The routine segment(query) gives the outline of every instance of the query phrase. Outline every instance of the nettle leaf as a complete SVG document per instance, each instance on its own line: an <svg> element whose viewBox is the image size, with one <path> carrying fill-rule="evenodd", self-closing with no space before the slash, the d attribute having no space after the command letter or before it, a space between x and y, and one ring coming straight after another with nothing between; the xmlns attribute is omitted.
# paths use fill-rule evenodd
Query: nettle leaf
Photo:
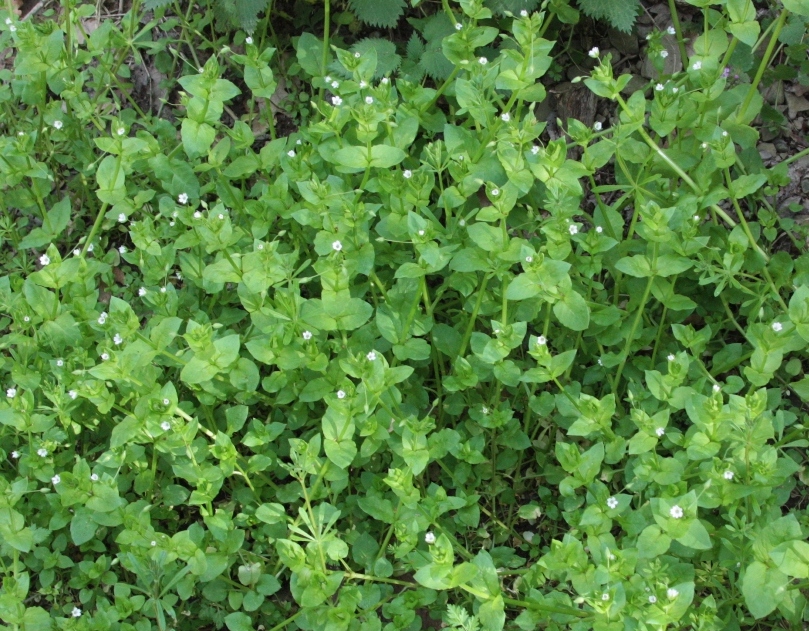
<svg viewBox="0 0 809 631"><path fill-rule="evenodd" d="M626 32L630 32L635 22L639 10L641 6L639 0L577 0L578 7L588 16L605 21L618 30Z"/></svg>
<svg viewBox="0 0 809 631"><path fill-rule="evenodd" d="M349 5L352 11L360 20L372 26L379 27L391 28L395 27L406 6L405 0L349 0Z"/></svg>

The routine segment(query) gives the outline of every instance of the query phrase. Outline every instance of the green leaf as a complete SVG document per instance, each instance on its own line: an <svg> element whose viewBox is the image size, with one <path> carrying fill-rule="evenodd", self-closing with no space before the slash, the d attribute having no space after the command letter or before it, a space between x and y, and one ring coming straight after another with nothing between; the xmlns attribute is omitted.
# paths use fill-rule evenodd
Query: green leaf
<svg viewBox="0 0 809 631"><path fill-rule="evenodd" d="M524 273L515 277L510 283L506 292L506 299L517 301L529 299L539 294L540 290L540 286L531 275Z"/></svg>
<svg viewBox="0 0 809 631"><path fill-rule="evenodd" d="M809 0L782 0L784 8L791 12L804 17L809 17Z"/></svg>
<svg viewBox="0 0 809 631"><path fill-rule="evenodd" d="M591 17L606 21L615 28L621 31L630 32L634 24L640 5L639 0L577 0L579 9Z"/></svg>
<svg viewBox="0 0 809 631"><path fill-rule="evenodd" d="M352 11L360 20L372 26L376 27L391 28L395 27L406 6L405 0L349 0L349 5Z"/></svg>
<svg viewBox="0 0 809 631"><path fill-rule="evenodd" d="M574 290L570 290L558 301L553 305L553 312L562 324L568 328L575 331L581 331L586 330L589 325L590 317L590 310L584 298Z"/></svg>
<svg viewBox="0 0 809 631"><path fill-rule="evenodd" d="M502 595L498 595L482 604L478 611L478 617L481 623L481 627L483 631L500 631L504 628L505 618L504 602Z"/></svg>
<svg viewBox="0 0 809 631"><path fill-rule="evenodd" d="M770 557L777 566L779 571L791 577L798 578L809 578L809 543L796 540L780 544L768 552Z"/></svg>
<svg viewBox="0 0 809 631"><path fill-rule="evenodd" d="M207 123L201 123L187 118L182 121L181 132L183 147L188 157L192 159L199 157L207 153L210 149L215 138L216 133L213 127Z"/></svg>
<svg viewBox="0 0 809 631"><path fill-rule="evenodd" d="M667 535L656 525L650 525L645 528L639 537L637 544L639 558L653 559L666 553L671 545L672 539Z"/></svg>
<svg viewBox="0 0 809 631"><path fill-rule="evenodd" d="M766 183L767 179L766 175L760 173L756 174L742 175L731 183L730 192L733 197L740 199L755 192Z"/></svg>
<svg viewBox="0 0 809 631"><path fill-rule="evenodd" d="M123 200L126 196L125 179L125 169L120 165L121 158L107 155L101 162L96 173L96 178L98 185L96 193L99 199L103 202L113 205Z"/></svg>
<svg viewBox="0 0 809 631"><path fill-rule="evenodd" d="M233 612L224 617L224 621L229 631L253 631L253 627L251 619L248 615L242 612Z"/></svg>
<svg viewBox="0 0 809 631"><path fill-rule="evenodd" d="M615 264L616 269L624 273L634 277L648 277L653 275L650 260L644 255L636 255L619 259Z"/></svg>
<svg viewBox="0 0 809 631"><path fill-rule="evenodd" d="M785 597L789 579L786 575L776 569L769 568L759 561L754 561L746 568L742 583L742 590L748 610L755 618L759 619L771 613Z"/></svg>

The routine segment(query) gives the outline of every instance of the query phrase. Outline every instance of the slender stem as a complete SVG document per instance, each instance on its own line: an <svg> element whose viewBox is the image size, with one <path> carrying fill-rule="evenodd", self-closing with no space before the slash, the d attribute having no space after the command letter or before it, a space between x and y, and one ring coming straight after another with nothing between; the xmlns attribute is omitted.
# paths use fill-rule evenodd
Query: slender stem
<svg viewBox="0 0 809 631"><path fill-rule="evenodd" d="M482 281L478 290L478 294L472 315L466 329L458 355L458 357L463 357L464 354L474 328L478 313L481 306L487 285L490 279L490 275L487 274Z"/></svg>
<svg viewBox="0 0 809 631"><path fill-rule="evenodd" d="M752 82L749 87L745 98L736 116L736 122L741 124L754 95L757 91L764 73L769 64L771 57L779 36L789 12L785 9L780 14L775 26L769 42L758 68L757 72Z"/></svg>
<svg viewBox="0 0 809 631"><path fill-rule="evenodd" d="M331 11L330 0L324 0L324 37L321 61L321 75L325 76L329 53L330 25L330 15ZM323 97L323 87L320 90L320 101Z"/></svg>
<svg viewBox="0 0 809 631"><path fill-rule="evenodd" d="M655 277L651 275L648 280L639 306L636 312L636 315L622 354L622 359L614 378L613 383L613 390L617 395L617 390L620 379L627 360L630 348L643 315L645 306L650 294L652 285ZM656 257L652 267L656 265Z"/></svg>
<svg viewBox="0 0 809 631"><path fill-rule="evenodd" d="M679 18L675 2L675 0L668 0L669 7L673 25L675 29L676 36L681 56L681 62L684 70L686 67L688 57L684 42L681 24Z"/></svg>

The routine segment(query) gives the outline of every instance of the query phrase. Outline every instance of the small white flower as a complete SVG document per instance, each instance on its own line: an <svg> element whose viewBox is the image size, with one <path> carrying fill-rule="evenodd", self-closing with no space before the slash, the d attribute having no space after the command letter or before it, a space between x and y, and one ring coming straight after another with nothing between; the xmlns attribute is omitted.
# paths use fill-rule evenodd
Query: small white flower
<svg viewBox="0 0 809 631"><path fill-rule="evenodd" d="M141 297L145 296L147 292L146 288L144 287L140 287L138 291L138 295Z"/></svg>
<svg viewBox="0 0 809 631"><path fill-rule="evenodd" d="M251 45L253 44L253 38L249 36L245 39L246 44Z"/></svg>
<svg viewBox="0 0 809 631"><path fill-rule="evenodd" d="M48 451L45 448L41 448L37 450L37 455L44 458L45 457L48 455Z"/></svg>
<svg viewBox="0 0 809 631"><path fill-rule="evenodd" d="M39 259L39 261L42 266L46 266L50 264L50 259L47 254L43 254Z"/></svg>
<svg viewBox="0 0 809 631"><path fill-rule="evenodd" d="M5 20L5 24L7 25L11 25L12 24L12 20L11 19L7 17Z"/></svg>
<svg viewBox="0 0 809 631"><path fill-rule="evenodd" d="M302 139L297 139L296 141L296 145L300 146L301 144L302 146Z"/></svg>
<svg viewBox="0 0 809 631"><path fill-rule="evenodd" d="M701 147L704 151L705 150L708 148L708 144L706 142L702 142L704 143L701 143Z"/></svg>
<svg viewBox="0 0 809 631"><path fill-rule="evenodd" d="M57 474L51 478L52 483L55 485L59 484L61 481L61 477Z"/></svg>
<svg viewBox="0 0 809 631"><path fill-rule="evenodd" d="M20 137L21 137L25 136L25 132L23 131L19 131L17 135Z"/></svg>
<svg viewBox="0 0 809 631"><path fill-rule="evenodd" d="M425 235L425 231L422 229L423 230L419 230L418 233L419 236L423 236Z"/></svg>
<svg viewBox="0 0 809 631"><path fill-rule="evenodd" d="M593 128L596 132L600 132L603 128L603 124L601 122L597 121L596 121L593 126Z"/></svg>
<svg viewBox="0 0 809 631"><path fill-rule="evenodd" d="M72 617L77 618L81 616L82 615L82 611L79 607L74 607L71 612Z"/></svg>
<svg viewBox="0 0 809 631"><path fill-rule="evenodd" d="M597 58L599 57L600 51L598 47L593 47L588 53L588 55L592 58Z"/></svg>
<svg viewBox="0 0 809 631"><path fill-rule="evenodd" d="M539 346L545 346L547 342L547 338L543 335L539 335L537 338L536 343Z"/></svg>
<svg viewBox="0 0 809 631"><path fill-rule="evenodd" d="M498 188L494 188L491 192L491 195L495 197L498 196L499 196L500 192Z"/></svg>
<svg viewBox="0 0 809 631"><path fill-rule="evenodd" d="M179 211L176 210L172 212L172 217L177 218L179 215Z"/></svg>
<svg viewBox="0 0 809 631"><path fill-rule="evenodd" d="M578 228L575 224L571 224L568 229L569 229L569 233L572 235L576 235L578 232Z"/></svg>
<svg viewBox="0 0 809 631"><path fill-rule="evenodd" d="M359 86L361 89L365 89L367 87L367 83L363 80L361 82L360 80Z"/></svg>
<svg viewBox="0 0 809 631"><path fill-rule="evenodd" d="M122 245L120 246L119 246L118 250L120 254L125 254L127 253L127 249L126 246Z"/></svg>
<svg viewBox="0 0 809 631"><path fill-rule="evenodd" d="M503 122L509 122L510 120L510 114L506 112L506 113L501 114L501 117L500 117Z"/></svg>
<svg viewBox="0 0 809 631"><path fill-rule="evenodd" d="M93 252L94 248L94 244L89 244L89 245L87 249L88 252Z"/></svg>
<svg viewBox="0 0 809 631"><path fill-rule="evenodd" d="M521 17L528 17L528 13L527 10L523 9L520 13Z"/></svg>
<svg viewBox="0 0 809 631"><path fill-rule="evenodd" d="M24 316L23 321L27 323L28 322L30 322L30 316L26 316L28 315Z"/></svg>
<svg viewBox="0 0 809 631"><path fill-rule="evenodd" d="M536 155L539 153L540 147L537 145L533 145L531 149L531 151L532 155Z"/></svg>
<svg viewBox="0 0 809 631"><path fill-rule="evenodd" d="M430 531L426 533L424 538L426 543L428 544L432 544L436 542L436 537L434 533Z"/></svg>
<svg viewBox="0 0 809 631"><path fill-rule="evenodd" d="M675 86L671 88L671 89L673 93L677 93L679 90L680 89L676 86Z"/></svg>
<svg viewBox="0 0 809 631"><path fill-rule="evenodd" d="M223 220L224 218L224 214L220 213L219 213L217 217L219 220Z"/></svg>
<svg viewBox="0 0 809 631"><path fill-rule="evenodd" d="M9 26L10 33L11 32L16 32L17 28L15 24L14 26L13 24Z"/></svg>
<svg viewBox="0 0 809 631"><path fill-rule="evenodd" d="M295 158L296 156L296 152L292 149L288 151L287 154L289 158Z"/></svg>
<svg viewBox="0 0 809 631"><path fill-rule="evenodd" d="M533 257L530 255L525 257L525 261L526 263L530 263L533 262Z"/></svg>
<svg viewBox="0 0 809 631"><path fill-rule="evenodd" d="M73 400L75 400L77 397L78 396L77 391L73 390L71 390L68 392L68 396Z"/></svg>
<svg viewBox="0 0 809 631"><path fill-rule="evenodd" d="M601 600L607 602L605 601L609 601L610 597L611 596L607 593L603 593L601 597Z"/></svg>
<svg viewBox="0 0 809 631"><path fill-rule="evenodd" d="M14 459L18 459L20 455L18 451L17 452L16 450L11 452L11 458Z"/></svg>
<svg viewBox="0 0 809 631"><path fill-rule="evenodd" d="M330 83L332 80L333 79L329 76L326 76L324 79L324 80L326 83Z"/></svg>
<svg viewBox="0 0 809 631"><path fill-rule="evenodd" d="M722 387L718 384L713 384L712 389L714 393L716 393L720 392L721 388Z"/></svg>
<svg viewBox="0 0 809 631"><path fill-rule="evenodd" d="M107 317L106 313L102 312L97 321L99 325L104 325L106 322Z"/></svg>
<svg viewBox="0 0 809 631"><path fill-rule="evenodd" d="M772 325L772 330L777 333L782 331L783 329L783 325L779 322L774 322Z"/></svg>
<svg viewBox="0 0 809 631"><path fill-rule="evenodd" d="M609 497L607 500L607 506L611 509L616 509L619 503L616 497Z"/></svg>
<svg viewBox="0 0 809 631"><path fill-rule="evenodd" d="M164 406L168 406L170 404L170 400L168 398L164 398L162 401L162 403Z"/></svg>
<svg viewBox="0 0 809 631"><path fill-rule="evenodd" d="M412 171L408 169L403 172L403 177L406 179L410 179L412 176Z"/></svg>
<svg viewBox="0 0 809 631"><path fill-rule="evenodd" d="M119 223L124 223L127 221L127 217L126 214L122 213L120 213L117 218Z"/></svg>
<svg viewBox="0 0 809 631"><path fill-rule="evenodd" d="M73 252L74 256L80 256L81 252L81 250L77 248L78 249L74 249Z"/></svg>
<svg viewBox="0 0 809 631"><path fill-rule="evenodd" d="M199 211L195 211L193 215L194 219L199 219L202 217L202 213Z"/></svg>
<svg viewBox="0 0 809 631"><path fill-rule="evenodd" d="M343 103L341 97L337 96L333 96L331 100L334 106L339 106Z"/></svg>
<svg viewBox="0 0 809 631"><path fill-rule="evenodd" d="M651 594L648 598L648 601L650 604L654 604L658 601L657 600L656 596L652 595Z"/></svg>
<svg viewBox="0 0 809 631"><path fill-rule="evenodd" d="M673 26L669 26L666 30L666 32L670 35L675 35L676 32L674 27Z"/></svg>
<svg viewBox="0 0 809 631"><path fill-rule="evenodd" d="M597 226L595 229L598 234L604 233L603 232L603 227L601 226Z"/></svg>
<svg viewBox="0 0 809 631"><path fill-rule="evenodd" d="M104 362L105 361L109 360L110 357L108 353L105 352L101 354L101 358Z"/></svg>
<svg viewBox="0 0 809 631"><path fill-rule="evenodd" d="M667 50L665 49L664 49L659 52L661 58L667 58L669 54Z"/></svg>
<svg viewBox="0 0 809 631"><path fill-rule="evenodd" d="M123 341L123 339L120 334L116 333L114 336L113 341L115 345L120 345Z"/></svg>
<svg viewBox="0 0 809 631"><path fill-rule="evenodd" d="M671 362L675 361L676 358L675 357L673 354L669 354L667 357L667 359L670 363Z"/></svg>
<svg viewBox="0 0 809 631"><path fill-rule="evenodd" d="M99 480L99 476L95 473L92 473L90 477L90 480L94 482Z"/></svg>
<svg viewBox="0 0 809 631"><path fill-rule="evenodd" d="M723 474L723 478L729 481L733 480L734 476L734 472L730 470L726 470Z"/></svg>
<svg viewBox="0 0 809 631"><path fill-rule="evenodd" d="M665 433L665 429L661 427L657 428L656 427L655 433L658 437L662 437Z"/></svg>
<svg viewBox="0 0 809 631"><path fill-rule="evenodd" d="M701 61L697 61L692 65L692 69L695 70L700 70L702 66Z"/></svg>
<svg viewBox="0 0 809 631"><path fill-rule="evenodd" d="M727 131L723 131L721 135L723 136L721 137L726 137L728 136L728 132Z"/></svg>
<svg viewBox="0 0 809 631"><path fill-rule="evenodd" d="M389 78L387 77L383 77L381 80L381 84L386 85L389 83Z"/></svg>
<svg viewBox="0 0 809 631"><path fill-rule="evenodd" d="M305 331L302 334L303 339L307 341L311 339L312 338L312 334L309 330Z"/></svg>
<svg viewBox="0 0 809 631"><path fill-rule="evenodd" d="M58 130L62 128L63 126L63 124L61 120L57 120L53 122L53 127Z"/></svg>
<svg viewBox="0 0 809 631"><path fill-rule="evenodd" d="M599 366L603 366L603 363L602 358L598 358L597 362Z"/></svg>
<svg viewBox="0 0 809 631"><path fill-rule="evenodd" d="M188 195L185 193L181 193L178 197L178 202L181 204L186 204L188 201Z"/></svg>
<svg viewBox="0 0 809 631"><path fill-rule="evenodd" d="M263 243L259 243L257 246L257 250L261 251L262 250L264 249L264 245Z"/></svg>
<svg viewBox="0 0 809 631"><path fill-rule="evenodd" d="M460 219L462 220L459 220L459 226L463 227L467 224L466 223L464 219Z"/></svg>
<svg viewBox="0 0 809 631"><path fill-rule="evenodd" d="M655 87L655 90L658 91L663 91L664 89L664 85L660 83L657 83Z"/></svg>
<svg viewBox="0 0 809 631"><path fill-rule="evenodd" d="M481 65L485 65L488 63L488 59L485 57L481 56L478 60L478 61Z"/></svg>
<svg viewBox="0 0 809 631"><path fill-rule="evenodd" d="M335 89L339 88L339 82L335 80L331 82L331 88Z"/></svg>
<svg viewBox="0 0 809 631"><path fill-rule="evenodd" d="M155 540L152 540L150 543L150 544L152 547L156 547L157 543Z"/></svg>
<svg viewBox="0 0 809 631"><path fill-rule="evenodd" d="M617 560L616 559L616 557L613 553L609 552L608 552L607 556L608 560L613 561Z"/></svg>
<svg viewBox="0 0 809 631"><path fill-rule="evenodd" d="M165 294L167 291L167 287L164 286L160 288L160 293Z"/></svg>
<svg viewBox="0 0 809 631"><path fill-rule="evenodd" d="M174 227L176 224L177 223L173 220L171 221L170 221L169 225L170 227Z"/></svg>
<svg viewBox="0 0 809 631"><path fill-rule="evenodd" d="M163 421L161 424L161 428L165 431L169 431L171 429L171 425L169 421Z"/></svg>
<svg viewBox="0 0 809 631"><path fill-rule="evenodd" d="M126 131L124 127L119 127L117 130L117 134L120 136L122 136L124 135Z"/></svg>
<svg viewBox="0 0 809 631"><path fill-rule="evenodd" d="M367 360L370 361L375 361L377 358L375 351L370 351L366 356Z"/></svg>
<svg viewBox="0 0 809 631"><path fill-rule="evenodd" d="M373 97L369 96L366 96L364 100L367 105L371 105L375 102L374 101Z"/></svg>
<svg viewBox="0 0 809 631"><path fill-rule="evenodd" d="M699 222L701 219L702 218L698 215L694 215L693 218L693 219L695 222Z"/></svg>
<svg viewBox="0 0 809 631"><path fill-rule="evenodd" d="M8 398L12 399L16 396L17 392L16 388L7 388L6 394Z"/></svg>
<svg viewBox="0 0 809 631"><path fill-rule="evenodd" d="M489 411L488 407L484 406L482 406L481 411L483 415L488 415Z"/></svg>
<svg viewBox="0 0 809 631"><path fill-rule="evenodd" d="M361 53L358 51L354 53L354 58L359 59L361 57Z"/></svg>
<svg viewBox="0 0 809 631"><path fill-rule="evenodd" d="M462 28L462 24L460 23L456 23L455 25L455 29L457 30L461 30Z"/></svg>
<svg viewBox="0 0 809 631"><path fill-rule="evenodd" d="M338 399L343 399L347 396L346 395L345 391L341 390L338 390L336 394Z"/></svg>
<svg viewBox="0 0 809 631"><path fill-rule="evenodd" d="M64 360L60 358L56 360L56 366L59 367L63 367L64 365Z"/></svg>
<svg viewBox="0 0 809 631"><path fill-rule="evenodd" d="M678 590L673 588L669 588L668 590L667 588L667 594L668 598L672 599L676 598L679 594Z"/></svg>
<svg viewBox="0 0 809 631"><path fill-rule="evenodd" d="M675 519L679 519L683 517L684 513L682 508L678 504L671 507L669 512L670 516Z"/></svg>

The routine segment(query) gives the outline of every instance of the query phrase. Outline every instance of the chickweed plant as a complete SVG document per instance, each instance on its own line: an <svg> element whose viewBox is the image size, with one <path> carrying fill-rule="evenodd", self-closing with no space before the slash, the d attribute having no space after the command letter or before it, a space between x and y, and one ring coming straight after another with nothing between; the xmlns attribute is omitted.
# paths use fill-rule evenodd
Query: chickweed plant
<svg viewBox="0 0 809 631"><path fill-rule="evenodd" d="M756 149L760 81L773 60L783 24L809 18L809 1L785 0L762 29L750 0L694 1L706 18L681 71L665 76L660 31L645 49L660 76L645 89L623 95L630 75L616 76L609 53L590 49L592 71L579 77L612 111L595 129L570 119L561 138L550 141L533 108L546 97L541 80L553 61L554 42L545 39L550 5L497 19L480 0L441 6L449 30L439 50L452 69L444 83L377 74L377 50L333 47L327 32L301 34L283 64L298 63L313 92L310 120L289 136L256 140L251 125L277 87L277 55L261 32L182 55L203 33L188 27L192 11L149 21L136 0L129 15L83 31L94 7L65 3L59 20L24 21L0 12L0 49L10 50L8 67L0 72L0 234L3 240L0 283L0 628L16 631L83 630L302 629L308 631L412 631L441 625L465 631L799 628L808 620L809 556L806 476L809 325L809 262L800 225L772 206L792 160L765 169ZM129 64L156 53L171 67L176 119L145 112L126 88ZM728 86L725 69L736 49L758 55L752 81Z"/></svg>

